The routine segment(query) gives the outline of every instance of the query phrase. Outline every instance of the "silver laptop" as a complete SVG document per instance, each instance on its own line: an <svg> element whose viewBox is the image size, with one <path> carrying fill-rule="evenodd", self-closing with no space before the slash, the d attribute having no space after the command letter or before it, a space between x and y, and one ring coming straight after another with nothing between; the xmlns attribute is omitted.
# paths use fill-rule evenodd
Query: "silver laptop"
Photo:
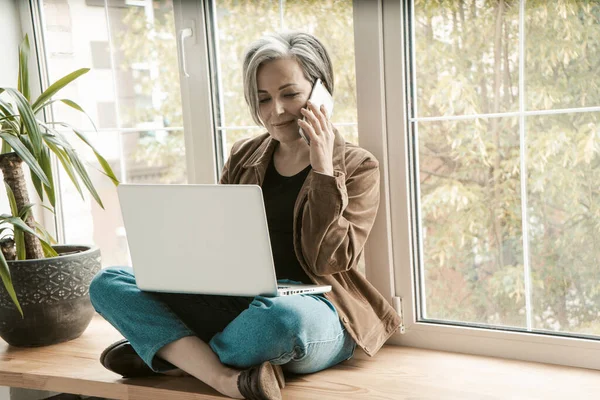
<svg viewBox="0 0 600 400"><path fill-rule="evenodd" d="M120 184L117 189L134 273L138 287L144 291L242 296L279 296L310 293L315 294L331 291L330 285L315 285L277 284L261 187L254 185L153 185Z"/></svg>

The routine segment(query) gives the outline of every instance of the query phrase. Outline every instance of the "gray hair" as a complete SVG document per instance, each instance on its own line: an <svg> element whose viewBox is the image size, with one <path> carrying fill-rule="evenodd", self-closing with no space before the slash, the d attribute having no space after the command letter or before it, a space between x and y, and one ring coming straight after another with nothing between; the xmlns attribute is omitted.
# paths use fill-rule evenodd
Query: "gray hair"
<svg viewBox="0 0 600 400"><path fill-rule="evenodd" d="M334 87L333 71L331 60L323 44L315 36L300 32L269 33L254 42L247 49L244 56L243 71L244 96L254 120L259 125L263 125L259 115L259 104L257 82L257 72L260 66L266 62L279 59L290 58L297 60L304 74L305 78L313 84L319 77L332 95Z"/></svg>

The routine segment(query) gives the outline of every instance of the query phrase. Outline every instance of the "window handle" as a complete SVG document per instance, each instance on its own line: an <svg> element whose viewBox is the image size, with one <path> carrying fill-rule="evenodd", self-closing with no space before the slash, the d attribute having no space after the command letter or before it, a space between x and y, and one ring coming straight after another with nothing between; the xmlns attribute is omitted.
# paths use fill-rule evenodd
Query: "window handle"
<svg viewBox="0 0 600 400"><path fill-rule="evenodd" d="M190 77L190 76L187 71L186 66L186 61L185 48L184 43L186 38L193 36L193 32L191 28L187 28L180 30L180 37L181 59L181 63L183 72L185 77Z"/></svg>

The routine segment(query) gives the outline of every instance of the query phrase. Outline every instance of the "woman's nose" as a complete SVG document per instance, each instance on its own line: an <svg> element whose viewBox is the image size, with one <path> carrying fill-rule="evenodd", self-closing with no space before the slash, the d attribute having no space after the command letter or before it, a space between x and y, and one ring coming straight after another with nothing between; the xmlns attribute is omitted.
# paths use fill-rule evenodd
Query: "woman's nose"
<svg viewBox="0 0 600 400"><path fill-rule="evenodd" d="M284 113L284 107L282 102L278 100L274 100L274 110L276 114L276 115L280 115Z"/></svg>

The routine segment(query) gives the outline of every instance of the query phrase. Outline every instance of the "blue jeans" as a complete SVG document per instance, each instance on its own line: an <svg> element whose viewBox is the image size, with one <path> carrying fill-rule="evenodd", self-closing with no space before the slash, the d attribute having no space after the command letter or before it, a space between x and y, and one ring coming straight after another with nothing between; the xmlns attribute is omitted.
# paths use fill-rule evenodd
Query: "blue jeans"
<svg viewBox="0 0 600 400"><path fill-rule="evenodd" d="M282 366L285 371L301 374L311 373L325 369L352 357L356 344L340 322L336 308L322 295L298 295L279 297L244 297L165 293L141 291L136 284L132 269L127 267L101 269L90 285L90 298L94 308L126 338L144 361L156 372L164 372L174 367L154 356L164 346L186 336L196 336L208 343L223 363L236 368L244 369L268 361Z"/></svg>

